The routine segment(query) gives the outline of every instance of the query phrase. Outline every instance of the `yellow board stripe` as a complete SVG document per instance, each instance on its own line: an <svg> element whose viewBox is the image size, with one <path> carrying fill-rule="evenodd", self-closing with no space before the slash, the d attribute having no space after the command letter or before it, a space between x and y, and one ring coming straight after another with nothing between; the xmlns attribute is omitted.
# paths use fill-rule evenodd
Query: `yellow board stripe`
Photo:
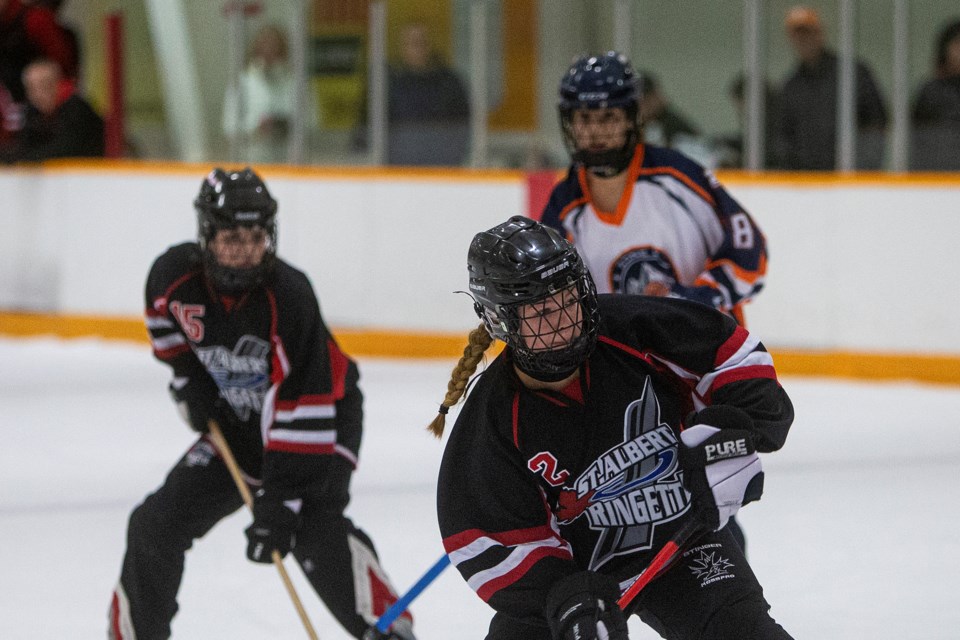
<svg viewBox="0 0 960 640"><path fill-rule="evenodd" d="M866 380L885 380L910 379L925 382L954 385L960 384L960 356L854 352L850 351L795 351L770 348L778 373L784 375L826 376Z"/></svg>
<svg viewBox="0 0 960 640"><path fill-rule="evenodd" d="M88 316L70 316L24 313L0 313L0 335L19 337L29 337L50 336L66 338L92 337L149 343L148 335L143 321L126 317Z"/></svg>
<svg viewBox="0 0 960 640"><path fill-rule="evenodd" d="M929 355L855 352L851 351L812 351L771 349L778 371L782 375L837 377L867 380L909 379L932 383L960 385L960 355ZM54 336L60 338L90 337L147 344L149 340L142 320L125 317L31 314L27 313L0 313L0 335L16 337ZM344 352L354 355L391 358L431 358L454 359L461 357L467 341L468 328L462 335L340 328L333 331Z"/></svg>
<svg viewBox="0 0 960 640"><path fill-rule="evenodd" d="M275 164L257 165L257 170L266 178L366 181L382 180L401 181L503 182L512 183L525 181L527 174L521 170L489 168L438 167L299 166ZM773 171L755 172L740 170L717 170L716 175L725 185L764 186L799 188L825 188L858 186L960 189L960 172L914 172L901 174L880 172L858 172L847 174L824 172L783 172ZM220 161L206 164L152 160L72 159L58 159L32 165L24 165L3 169L4 173L37 174L101 174L105 172L150 175L204 176L213 166L234 167L242 163ZM564 170L556 173L558 182L567 174Z"/></svg>
<svg viewBox="0 0 960 640"><path fill-rule="evenodd" d="M795 188L814 188L881 187L942 188L955 189L960 187L960 175L956 172L916 172L900 174L880 172L862 172L847 174L824 172L778 172L774 171L754 172L735 170L718 170L715 175L725 185L768 186Z"/></svg>
<svg viewBox="0 0 960 640"><path fill-rule="evenodd" d="M363 182L388 180L392 182L512 183L521 183L526 175L518 170L492 168L383 166L379 167L355 166L300 166L276 164L256 164L256 171L266 179L327 180ZM100 175L107 173L158 176L194 176L199 182L215 165L228 169L242 167L244 163L232 162L214 162L207 164L146 160L78 159L56 159L33 165L21 165L5 171L27 174L71 175Z"/></svg>

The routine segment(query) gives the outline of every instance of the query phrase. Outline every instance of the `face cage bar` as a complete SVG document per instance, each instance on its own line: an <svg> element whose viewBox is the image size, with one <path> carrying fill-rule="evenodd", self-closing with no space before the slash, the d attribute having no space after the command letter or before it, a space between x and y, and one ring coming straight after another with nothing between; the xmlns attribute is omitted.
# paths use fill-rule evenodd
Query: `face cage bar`
<svg viewBox="0 0 960 640"><path fill-rule="evenodd" d="M238 295L249 291L258 286L271 276L276 267L277 228L275 223L265 227L261 224L219 226L209 225L206 233L200 233L199 243L202 251L205 272L219 292L229 295ZM243 226L262 229L266 232L264 254L259 265L246 268L230 267L220 264L209 245L217 231L237 228Z"/></svg>
<svg viewBox="0 0 960 640"><path fill-rule="evenodd" d="M577 145L572 122L574 112L581 109L592 109L592 107L559 107L559 117L565 145L570 156L573 161L582 165L589 169L596 168L600 169L601 175L614 175L627 167L633 156L634 149L641 140L642 134L642 124L639 107L639 103L635 102L626 106L614 107L609 108L621 108L625 110L628 127L625 133L624 145L617 149L610 149L595 153L579 149Z"/></svg>
<svg viewBox="0 0 960 640"><path fill-rule="evenodd" d="M595 288L589 276L584 274L575 281L559 288L551 287L551 292L536 300L500 305L496 311L486 310L484 317L488 328L493 336L505 342L511 351L514 362L520 370L539 380L552 381L565 378L578 368L592 352L596 342L599 320ZM519 314L521 309L547 304L552 297L569 288L575 288L576 297L561 308L557 308L557 321L552 324L541 316L535 321L547 329L528 334L533 340L533 346L527 346L523 336L524 317ZM561 339L555 342L552 338L575 324L581 326L578 332L565 341ZM527 315L527 325L537 315Z"/></svg>
<svg viewBox="0 0 960 640"><path fill-rule="evenodd" d="M242 227L263 229L266 234L267 245L265 248L267 253L276 253L278 241L278 231L276 219L265 225L258 222L250 224L239 223L221 224L210 219L200 219L198 226L198 243L202 249L206 250L208 244L214 237L218 231L234 229Z"/></svg>

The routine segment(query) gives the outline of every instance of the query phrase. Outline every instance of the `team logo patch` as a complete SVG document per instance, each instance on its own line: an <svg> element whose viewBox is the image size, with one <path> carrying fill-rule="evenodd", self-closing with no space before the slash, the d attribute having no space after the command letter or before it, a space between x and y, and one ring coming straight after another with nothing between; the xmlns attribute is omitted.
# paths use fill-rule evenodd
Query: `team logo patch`
<svg viewBox="0 0 960 640"><path fill-rule="evenodd" d="M696 547L684 553L684 557L690 561L688 567L693 574L700 582L700 586L705 587L716 582L736 577L731 570L735 566L720 554L721 544L714 543Z"/></svg>
<svg viewBox="0 0 960 640"><path fill-rule="evenodd" d="M212 444L205 440L199 440L186 454L184 462L187 467L207 467L211 459L216 456L216 451Z"/></svg>
<svg viewBox="0 0 960 640"><path fill-rule="evenodd" d="M261 412L264 397L269 384L270 344L259 338L248 334L240 338L232 351L223 346L218 346L196 349L196 354L217 384L221 394L242 420L248 420L251 411Z"/></svg>
<svg viewBox="0 0 960 640"><path fill-rule="evenodd" d="M670 426L660 421L660 406L648 376L640 398L629 404L624 413L624 441L603 453L571 484L560 491L555 511L560 524L567 524L580 517L585 517L590 528L600 532L589 566L594 571L615 557L651 548L656 526L680 517L689 509L689 495L684 491L676 457L677 439Z"/></svg>
<svg viewBox="0 0 960 640"><path fill-rule="evenodd" d="M677 275L670 260L658 249L651 247L642 247L629 250L618 257L611 270L611 288L613 292L638 295L643 294L648 284L652 282L659 282L669 286L677 281Z"/></svg>

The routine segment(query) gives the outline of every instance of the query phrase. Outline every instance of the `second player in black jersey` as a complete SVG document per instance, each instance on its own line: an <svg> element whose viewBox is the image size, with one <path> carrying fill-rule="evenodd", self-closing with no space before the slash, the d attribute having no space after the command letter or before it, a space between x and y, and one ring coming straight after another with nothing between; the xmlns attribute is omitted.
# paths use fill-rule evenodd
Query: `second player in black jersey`
<svg viewBox="0 0 960 640"><path fill-rule="evenodd" d="M168 474L162 486L131 512L121 575L110 606L109 636L115 640L168 638L178 605L176 599L184 568L184 553L222 519L242 506L241 497L208 431L209 420L217 421L254 494L253 523L246 530L248 559L270 564L273 551L293 554L324 603L349 633L359 639L396 598L369 536L343 514L349 500L349 481L358 460L362 428L362 397L357 366L340 348L323 321L315 293L306 275L276 256L276 204L260 177L250 169L232 172L214 169L203 182L195 203L199 228L198 241L171 247L154 262L146 282L146 321L155 357L172 368L171 393L188 424L201 435ZM408 615L398 620L386 639L412 640L411 620Z"/></svg>

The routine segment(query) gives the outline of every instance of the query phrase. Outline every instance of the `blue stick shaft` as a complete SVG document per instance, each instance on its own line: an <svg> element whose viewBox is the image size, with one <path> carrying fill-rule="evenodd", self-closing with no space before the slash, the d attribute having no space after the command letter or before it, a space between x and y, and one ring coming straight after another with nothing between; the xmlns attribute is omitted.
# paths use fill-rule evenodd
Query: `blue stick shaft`
<svg viewBox="0 0 960 640"><path fill-rule="evenodd" d="M386 633L392 623L404 613L412 601L450 564L449 558L445 553L411 588L390 607L385 611L376 624L376 628L382 633Z"/></svg>

